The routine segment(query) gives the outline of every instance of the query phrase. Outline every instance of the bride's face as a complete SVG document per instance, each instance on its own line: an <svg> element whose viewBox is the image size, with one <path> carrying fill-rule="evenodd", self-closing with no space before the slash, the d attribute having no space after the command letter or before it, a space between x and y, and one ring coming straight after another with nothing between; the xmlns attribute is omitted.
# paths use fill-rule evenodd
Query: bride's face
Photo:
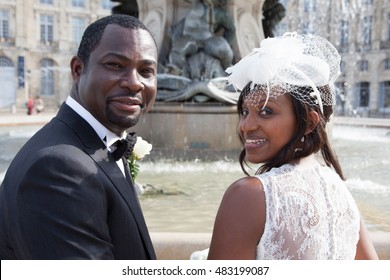
<svg viewBox="0 0 390 280"><path fill-rule="evenodd" d="M293 136L297 127L297 123L290 94L285 94L275 97L271 97L266 102L266 96L262 91L254 90L244 100L238 128L244 143L244 147L246 151L246 159L252 163L264 163L270 161L290 140Z"/></svg>

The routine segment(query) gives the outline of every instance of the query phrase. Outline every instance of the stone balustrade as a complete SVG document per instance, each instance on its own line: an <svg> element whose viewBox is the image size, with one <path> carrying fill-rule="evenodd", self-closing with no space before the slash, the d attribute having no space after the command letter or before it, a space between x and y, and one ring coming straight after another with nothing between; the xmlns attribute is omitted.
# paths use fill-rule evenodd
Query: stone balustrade
<svg viewBox="0 0 390 280"><path fill-rule="evenodd" d="M163 232L158 233L151 233L151 236L156 252L158 260L189 260L192 253L196 251L201 251L208 248L211 240L211 234L207 233L183 233ZM376 231L378 232L370 232L371 238L377 251L378 255L381 260L390 260L390 233Z"/></svg>

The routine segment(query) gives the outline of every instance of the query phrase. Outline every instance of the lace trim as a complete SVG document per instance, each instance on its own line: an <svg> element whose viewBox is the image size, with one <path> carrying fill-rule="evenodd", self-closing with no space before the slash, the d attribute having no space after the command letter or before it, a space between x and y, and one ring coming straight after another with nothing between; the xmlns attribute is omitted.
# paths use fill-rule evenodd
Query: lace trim
<svg viewBox="0 0 390 280"><path fill-rule="evenodd" d="M327 167L320 165L314 158L308 158L296 165L288 164L256 177L263 183L266 200L266 223L264 233L258 246L258 258L263 259L354 259L356 246L358 239L360 220L358 211L352 197L343 182L334 171Z"/></svg>

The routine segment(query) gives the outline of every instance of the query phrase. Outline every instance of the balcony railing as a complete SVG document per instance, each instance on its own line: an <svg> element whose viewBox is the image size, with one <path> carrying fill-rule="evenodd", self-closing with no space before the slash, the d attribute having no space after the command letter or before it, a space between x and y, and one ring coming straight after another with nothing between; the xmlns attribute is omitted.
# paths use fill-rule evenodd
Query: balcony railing
<svg viewBox="0 0 390 280"><path fill-rule="evenodd" d="M59 42L57 41L41 40L40 43L40 47L43 48L48 49L55 50L59 48Z"/></svg>
<svg viewBox="0 0 390 280"><path fill-rule="evenodd" d="M380 49L390 49L390 40L385 40L387 41L381 41L380 44Z"/></svg>
<svg viewBox="0 0 390 280"><path fill-rule="evenodd" d="M14 46L15 44L15 38L7 37L0 37L0 43L1 45L5 45Z"/></svg>

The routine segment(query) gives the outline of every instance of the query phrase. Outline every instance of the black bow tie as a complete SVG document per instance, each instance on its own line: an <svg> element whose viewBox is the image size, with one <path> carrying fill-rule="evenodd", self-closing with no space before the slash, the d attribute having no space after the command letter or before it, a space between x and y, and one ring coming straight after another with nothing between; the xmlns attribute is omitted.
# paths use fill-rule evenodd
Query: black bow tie
<svg viewBox="0 0 390 280"><path fill-rule="evenodd" d="M124 139L117 140L113 145L117 147L113 153L112 151L112 154L115 160L116 161L124 157L127 159L130 157L133 151L134 146L137 140L137 138L135 132L131 132L133 133L128 133L127 137Z"/></svg>

